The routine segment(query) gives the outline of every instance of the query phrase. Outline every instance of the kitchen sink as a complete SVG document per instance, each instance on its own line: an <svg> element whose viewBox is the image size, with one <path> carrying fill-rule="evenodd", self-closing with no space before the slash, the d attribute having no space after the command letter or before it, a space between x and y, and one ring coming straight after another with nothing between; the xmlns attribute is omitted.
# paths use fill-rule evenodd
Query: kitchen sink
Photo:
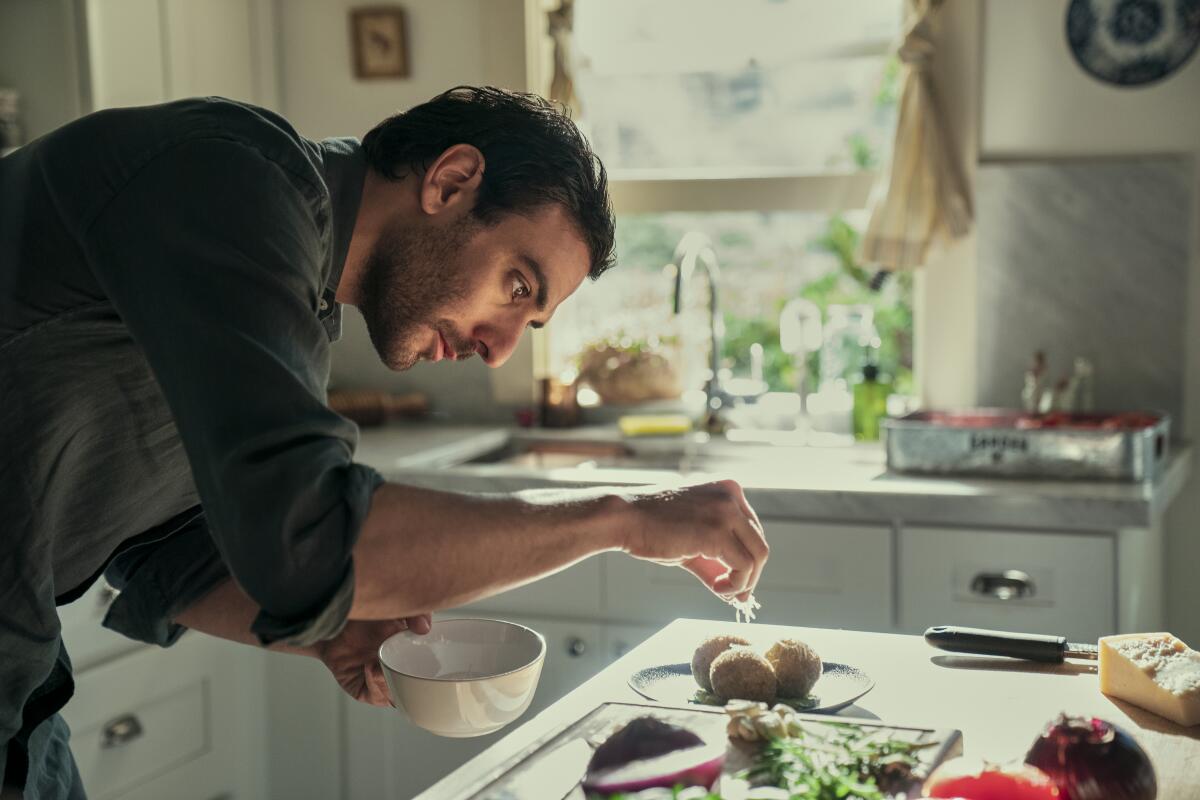
<svg viewBox="0 0 1200 800"><path fill-rule="evenodd" d="M662 471L686 474L693 473L787 470L824 469L834 463L845 463L856 448L825 449L760 443L731 442L723 438L610 440L548 439L514 437L502 447L472 459L469 465L491 465L523 470L617 470ZM873 463L878 463L878 454L873 452L866 458Z"/></svg>

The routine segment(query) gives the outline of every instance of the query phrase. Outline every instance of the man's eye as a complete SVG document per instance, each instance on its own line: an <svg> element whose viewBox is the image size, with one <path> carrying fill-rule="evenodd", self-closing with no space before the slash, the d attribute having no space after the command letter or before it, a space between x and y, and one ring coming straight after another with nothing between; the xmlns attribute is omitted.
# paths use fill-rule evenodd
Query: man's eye
<svg viewBox="0 0 1200 800"><path fill-rule="evenodd" d="M521 299L530 296L531 292L529 287L520 277L514 278L512 288L512 295L513 299Z"/></svg>

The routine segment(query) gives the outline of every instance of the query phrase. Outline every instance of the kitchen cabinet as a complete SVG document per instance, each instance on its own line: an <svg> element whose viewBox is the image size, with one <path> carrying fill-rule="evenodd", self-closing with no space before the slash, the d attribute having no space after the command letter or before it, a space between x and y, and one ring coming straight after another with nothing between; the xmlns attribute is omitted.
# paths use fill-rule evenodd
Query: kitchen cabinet
<svg viewBox="0 0 1200 800"><path fill-rule="evenodd" d="M246 800L267 796L263 752L267 728L262 693L261 652L189 632L172 648L139 647L124 655L76 673L76 694L61 713L72 731L71 746L89 797L95 800L211 800L215 798Z"/></svg>
<svg viewBox="0 0 1200 800"><path fill-rule="evenodd" d="M548 577L481 601L471 604L470 608L475 614L485 616L494 611L511 613L541 615L550 614L557 617L595 618L601 615L603 592L603 566L600 558L590 558Z"/></svg>
<svg viewBox="0 0 1200 800"><path fill-rule="evenodd" d="M905 527L901 530L899 542L900 604L900 631L919 634L931 625L956 625L1069 636L1074 641L1092 641L1117 631L1115 599L1116 573L1113 536L1098 534Z"/></svg>
<svg viewBox="0 0 1200 800"><path fill-rule="evenodd" d="M757 620L777 624L842 627L882 632L893 628L893 532L891 526L809 522L767 518L762 520L771 546L771 557L762 573L757 594L762 604ZM682 569L671 569L619 555L605 556L608 616L614 620L666 623L680 617L733 620L733 609L703 589L694 576Z"/></svg>

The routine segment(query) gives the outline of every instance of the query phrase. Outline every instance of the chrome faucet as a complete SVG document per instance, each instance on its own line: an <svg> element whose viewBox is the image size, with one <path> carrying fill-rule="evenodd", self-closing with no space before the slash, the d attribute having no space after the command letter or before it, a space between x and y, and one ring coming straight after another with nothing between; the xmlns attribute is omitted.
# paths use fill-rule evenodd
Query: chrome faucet
<svg viewBox="0 0 1200 800"><path fill-rule="evenodd" d="M675 249L672 266L675 272L673 299L673 310L676 315L681 314L684 287L691 279L698 266L706 273L709 287L709 330L711 345L709 361L709 375L705 385L705 405L704 428L710 432L722 432L724 427L720 414L723 408L730 404L731 396L722 389L719 376L719 368L724 330L724 323L720 313L718 298L719 267L711 240L703 233L692 231L684 235Z"/></svg>

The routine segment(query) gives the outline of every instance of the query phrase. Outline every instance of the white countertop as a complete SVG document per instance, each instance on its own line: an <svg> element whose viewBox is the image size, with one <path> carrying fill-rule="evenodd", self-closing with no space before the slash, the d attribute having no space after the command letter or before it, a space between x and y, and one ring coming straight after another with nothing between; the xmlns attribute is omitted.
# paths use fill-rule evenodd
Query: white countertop
<svg viewBox="0 0 1200 800"><path fill-rule="evenodd" d="M1041 729L1060 712L1104 718L1128 730L1149 755L1157 771L1160 800L1196 800L1200 762L1200 727L1185 728L1122 701L1112 700L1098 690L1095 662L1069 662L1059 666L998 658L954 655L932 649L919 637L837 630L677 620L535 717L510 732L497 743L418 796L417 800L453 800L472 796L533 745L545 741L604 702L645 702L626 684L630 675L642 666L686 662L697 644L708 635L737 632L768 644L778 638L799 638L811 644L825 660L853 665L874 678L876 687L837 716L878 719L890 724L962 730L964 755L993 761L1020 760Z"/></svg>
<svg viewBox="0 0 1200 800"><path fill-rule="evenodd" d="M576 441L619 440L614 430L532 431L501 427L404 424L363 430L357 459L380 470L388 479L463 491L512 491L530 487L570 485L692 483L716 477L731 477L740 481L760 515L846 521L887 521L898 519L934 524L1079 530L1110 530L1153 526L1185 484L1191 468L1191 448L1176 448L1159 480L1153 483L957 479L903 475L888 472L882 447L859 445L841 448L777 447L769 465L733 458L718 471L681 473L662 469L534 468L504 464L469 464L463 463L501 448L514 437ZM642 439L638 446L654 448L654 440ZM731 454L743 445L726 444ZM679 446L665 439L663 445Z"/></svg>

